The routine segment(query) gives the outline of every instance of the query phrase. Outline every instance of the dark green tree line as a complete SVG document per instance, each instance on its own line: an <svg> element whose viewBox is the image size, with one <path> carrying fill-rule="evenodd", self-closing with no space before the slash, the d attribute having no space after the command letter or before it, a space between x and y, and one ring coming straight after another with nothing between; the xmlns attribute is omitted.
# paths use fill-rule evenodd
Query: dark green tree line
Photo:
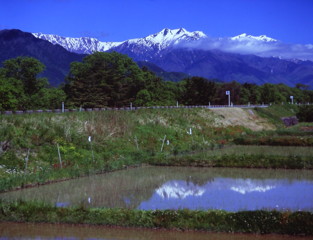
<svg viewBox="0 0 313 240"><path fill-rule="evenodd" d="M176 105L177 100L180 104L189 105L227 105L229 100L226 91L231 91L231 102L236 105L243 104L278 104L291 102L290 96L293 96L294 103L313 103L313 91L308 89L306 85L299 84L294 88L281 84L265 84L260 86L249 83L240 84L235 81L224 83L199 77L191 77L177 83L164 81L145 67L141 69L130 57L114 52L109 53L97 52L84 58L82 62L73 62L70 67L70 71L63 89L49 87L47 79L39 77L46 67L40 61L29 57L19 57L5 61L0 69L0 111L6 110L45 109L61 108L61 102L66 101L67 107L127 107L131 102L135 106L149 106Z"/></svg>

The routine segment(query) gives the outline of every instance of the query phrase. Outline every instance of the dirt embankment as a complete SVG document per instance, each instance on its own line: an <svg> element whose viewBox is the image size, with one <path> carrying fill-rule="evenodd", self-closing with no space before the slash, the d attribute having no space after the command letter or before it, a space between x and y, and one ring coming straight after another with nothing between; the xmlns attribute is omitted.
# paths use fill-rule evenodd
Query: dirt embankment
<svg viewBox="0 0 313 240"><path fill-rule="evenodd" d="M215 126L228 126L232 125L232 126L236 125L243 126L250 129L254 131L269 130L274 130L275 126L268 121L268 120L257 115L257 114L253 109L231 108L219 108L210 110L216 115L215 122Z"/></svg>

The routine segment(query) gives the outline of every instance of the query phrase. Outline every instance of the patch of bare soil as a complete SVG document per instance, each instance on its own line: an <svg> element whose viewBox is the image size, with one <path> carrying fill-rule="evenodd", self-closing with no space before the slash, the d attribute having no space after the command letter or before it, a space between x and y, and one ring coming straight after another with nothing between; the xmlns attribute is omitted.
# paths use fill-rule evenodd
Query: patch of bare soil
<svg viewBox="0 0 313 240"><path fill-rule="evenodd" d="M275 126L268 121L268 120L257 115L257 114L254 110L250 109L234 108L218 108L216 109L211 109L216 116L214 125L218 127L223 126L225 127L230 126L243 126L250 129L254 131L269 130L274 130Z"/></svg>
<svg viewBox="0 0 313 240"><path fill-rule="evenodd" d="M299 129L305 132L313 132L313 126L304 126Z"/></svg>

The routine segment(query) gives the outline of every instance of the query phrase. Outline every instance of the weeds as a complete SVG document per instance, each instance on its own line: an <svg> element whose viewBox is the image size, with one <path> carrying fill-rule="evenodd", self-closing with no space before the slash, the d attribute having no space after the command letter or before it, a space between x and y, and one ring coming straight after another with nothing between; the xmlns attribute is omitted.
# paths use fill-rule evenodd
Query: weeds
<svg viewBox="0 0 313 240"><path fill-rule="evenodd" d="M83 207L69 208L61 208L38 202L19 202L8 203L0 202L0 221L15 221L60 223L83 224L90 224L116 226L134 227L160 228L190 230L203 230L208 231L231 232L258 233L264 234L273 233L297 235L313 235L313 213L305 212L298 212L292 213L288 212L268 211L259 210L257 211L244 211L235 213L216 210L203 211L177 210L158 210L148 211L125 209L87 209Z"/></svg>

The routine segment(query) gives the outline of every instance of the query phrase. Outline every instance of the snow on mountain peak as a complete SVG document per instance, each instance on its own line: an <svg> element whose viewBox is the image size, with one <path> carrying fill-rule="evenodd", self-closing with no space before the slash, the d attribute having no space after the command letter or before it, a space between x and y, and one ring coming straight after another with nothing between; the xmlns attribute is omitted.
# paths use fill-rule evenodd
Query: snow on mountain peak
<svg viewBox="0 0 313 240"><path fill-rule="evenodd" d="M234 40L240 41L255 40L267 42L277 42L277 40L266 36L266 35L255 36L249 35L245 33L239 35L238 36L232 37L229 39Z"/></svg>
<svg viewBox="0 0 313 240"><path fill-rule="evenodd" d="M158 49L158 51L166 48L172 45L180 43L184 41L194 41L203 38L207 37L204 33L200 31L190 32L183 28L175 29L164 28L164 29L157 33L150 35L146 37L142 38L131 39L123 42L102 42L95 38L85 37L75 38L63 37L56 35L51 34L33 33L34 36L41 39L46 40L54 44L57 44L72 52L89 54L96 51L100 51L103 52L119 46L125 43L127 45L132 45L134 44L143 47Z"/></svg>
<svg viewBox="0 0 313 240"><path fill-rule="evenodd" d="M134 39L130 41L135 42L141 42L141 44L143 44L147 46L151 46L156 45L161 49L163 49L173 44L177 44L183 41L187 41L198 40L201 38L207 37L204 33L199 31L191 32L190 32L183 28L175 29L171 29L165 28L159 32L148 36L142 39Z"/></svg>
<svg viewBox="0 0 313 240"><path fill-rule="evenodd" d="M62 46L64 48L69 51L78 53L89 54L96 51L101 51L103 52L108 50L121 44L123 43L121 42L102 42L95 38L89 37L72 38L70 37L63 37L56 35L52 34L32 33L36 38L38 38L49 41L53 44L57 44Z"/></svg>
<svg viewBox="0 0 313 240"><path fill-rule="evenodd" d="M103 52L116 48L125 49L129 49L130 52L145 54L152 49L154 55L172 46L196 46L206 44L210 45L214 40L215 45L223 44L223 38L212 40L205 34L201 31L190 32L183 28L172 29L164 28L159 32L147 36L143 38L137 38L128 40L121 42L102 42L95 38L87 37L73 38L60 36L51 34L33 33L35 37L51 42L53 44L57 44L72 52L88 54L98 51ZM226 38L235 44L240 43L246 44L247 43L254 45L258 43L270 43L278 41L265 35L254 36L244 33L234 37ZM197 41L203 39L210 39L207 41Z"/></svg>
<svg viewBox="0 0 313 240"><path fill-rule="evenodd" d="M161 35L165 36L169 34L169 35L173 36L174 35L180 35L185 33L189 33L186 29L182 28L178 29L172 29L172 30L167 28L163 28L165 29L162 29L159 33L153 34L154 36Z"/></svg>

